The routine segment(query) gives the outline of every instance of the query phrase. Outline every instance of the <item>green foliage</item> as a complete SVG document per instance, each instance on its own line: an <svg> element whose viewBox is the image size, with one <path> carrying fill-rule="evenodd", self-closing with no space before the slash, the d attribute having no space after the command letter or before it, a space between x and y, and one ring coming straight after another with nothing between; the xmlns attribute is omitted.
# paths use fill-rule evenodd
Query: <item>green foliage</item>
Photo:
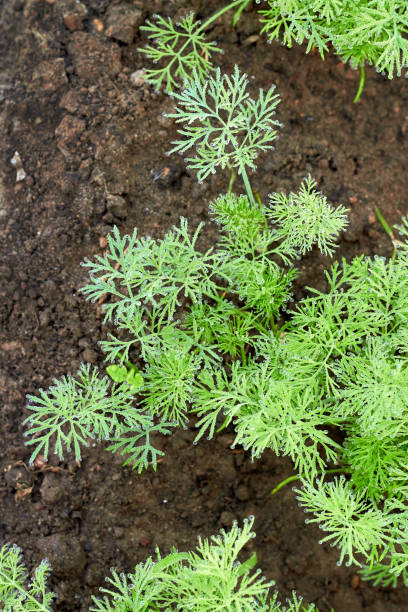
<svg viewBox="0 0 408 612"><path fill-rule="evenodd" d="M146 454L151 452L154 469L156 465L155 457L158 452L150 447L149 432L153 429L157 429L163 434L169 433L168 423L162 421L159 426L153 426L152 416L134 408L132 404L133 396L128 384L111 385L107 376L100 378L96 367L92 370L89 364L82 364L76 378L68 376L54 382L47 392L40 390L40 397L28 396L31 415L23 422L30 427L25 434L32 437L26 444L34 445L35 449L30 458L31 464L41 451L47 461L50 445L54 443L54 451L62 460L65 448L69 451L73 447L76 461L81 461L81 446L87 446L89 439L104 440L118 440L116 446L120 446L124 436L128 431L136 431L140 433L127 442L126 452L133 452L134 466L142 469L147 463ZM145 443L139 447L135 446L136 441L145 437Z"/></svg>
<svg viewBox="0 0 408 612"><path fill-rule="evenodd" d="M91 612L121 612L173 610L197 612L213 612L226 610L233 612L319 612L314 605L306 606L302 605L302 599L293 592L287 606L282 606L277 600L277 594L269 593L274 582L266 582L259 570L251 572L257 561L256 552L243 563L238 560L238 555L251 538L256 537L252 530L253 518L245 520L241 529L235 523L229 532L222 530L220 534L209 539L200 539L196 550L184 554L174 551L163 558L157 551L158 559L154 563L150 557L146 563L138 565L132 573L127 576L112 571L112 577L107 579L111 586L100 589L105 595L102 600L93 598L94 602Z"/></svg>
<svg viewBox="0 0 408 612"><path fill-rule="evenodd" d="M309 175L302 184L299 193L290 193L288 198L286 194L276 193L270 197L270 207L267 214L272 221L278 225L277 238L284 239L281 246L288 254L293 252L303 255L316 244L321 252L328 255L333 255L334 241L347 224L346 217L347 209L341 206L334 209L327 201L326 197L316 190L316 182Z"/></svg>
<svg viewBox="0 0 408 612"><path fill-rule="evenodd" d="M272 448L277 454L289 455L293 460L299 472L312 478L326 465L321 452L322 448L327 460L334 460L340 447L321 429L322 425L335 424L338 420L329 415L320 399L313 396L309 389L297 391L291 389L282 375L282 366L278 363L272 364L270 360L260 363L252 362L242 365L236 362L232 365L230 378L221 371L216 371L210 375L207 371L201 372L195 393L194 410L200 418L196 426L200 428L197 440L209 429L209 438L214 434L217 418L221 414L225 415L227 423L234 422L237 434L233 445L242 444L245 449L250 449L254 458L259 457L266 448Z"/></svg>
<svg viewBox="0 0 408 612"><path fill-rule="evenodd" d="M378 72L386 73L391 80L395 74L399 77L408 66L408 10L406 0L268 0L259 12L261 19L261 33L267 33L268 42L279 39L287 46L307 43L306 54L316 48L322 59L333 48L345 63L349 61L352 68L360 68L361 73L359 89L354 101L358 100L364 85L366 64L374 65ZM154 15L155 22L148 21L140 28L146 31L153 44L139 50L155 63L160 63L160 68L146 69L145 78L159 89L163 82L167 91L172 93L182 80L204 83L213 67L210 58L212 53L221 51L214 42L207 42L204 33L211 23L224 13L233 9L232 25L236 24L251 0L236 0L220 9L202 24L194 19L192 12L175 25L170 18L166 20L158 15Z"/></svg>
<svg viewBox="0 0 408 612"><path fill-rule="evenodd" d="M343 475L331 482L325 482L321 479L312 484L307 481L303 481L303 488L299 490L295 489L300 504L309 512L314 512L315 517L306 521L310 523L317 522L323 531L330 531L329 535L322 539L321 543L328 541L334 546L338 546L340 553L339 565L348 557L347 565L356 564L361 565L355 555L360 554L368 558L373 548L378 548L384 546L388 539L384 529L387 523L383 513L373 505L366 503L362 492L356 495L350 483L345 480Z"/></svg>
<svg viewBox="0 0 408 612"><path fill-rule="evenodd" d="M351 479L357 491L365 491L367 498L379 503L384 496L390 497L401 488L392 477L392 470L405 463L408 452L408 440L406 427L401 430L401 421L394 422L390 419L388 423L384 420L380 427L375 428L372 432L368 431L356 424L351 425L347 427L348 438L345 442L341 460L351 469Z"/></svg>
<svg viewBox="0 0 408 612"><path fill-rule="evenodd" d="M386 72L391 79L395 73L400 76L403 69L408 67L408 13L406 0L269 0L269 7L260 11L263 25L262 32L266 32L270 40L282 39L283 43L291 47L293 43L302 44L307 41L306 53L316 47L323 59L331 44L344 61L349 61L353 68L361 67L367 64L374 64L378 72Z"/></svg>
<svg viewBox="0 0 408 612"><path fill-rule="evenodd" d="M359 354L351 354L337 364L336 371L340 383L345 384L336 393L339 403L339 413L355 417L357 425L368 434L376 434L388 429L391 425L393 420L403 419L406 409L406 399L408 395L408 363L405 357L400 356L396 346L392 346L390 339L376 338L370 338Z"/></svg>
<svg viewBox="0 0 408 612"><path fill-rule="evenodd" d="M155 46L150 44L139 50L155 63L160 62L161 67L150 69L144 71L144 78L158 89L164 83L166 91L172 91L180 80L190 78L193 68L196 72L197 77L202 81L212 67L210 59L212 53L221 51L214 42L207 42L200 22L194 20L194 15L191 11L186 17L182 17L178 23L174 24L170 18L167 20L157 14L153 15L154 22L148 21L140 28L148 33L148 37L153 41Z"/></svg>
<svg viewBox="0 0 408 612"><path fill-rule="evenodd" d="M234 0L220 9L212 15L203 23L195 20L192 10L175 24L170 18L166 19L157 14L153 15L154 22L147 20L140 29L147 32L148 37L153 44L149 44L138 50L160 67L144 70L144 77L146 81L155 85L158 91L163 83L168 94L172 92L184 81L190 80L194 72L197 79L203 82L213 67L211 60L211 55L216 52L222 52L215 42L208 42L205 37L205 32L213 22L226 12L234 10L233 23L237 22L242 12L252 0Z"/></svg>
<svg viewBox="0 0 408 612"><path fill-rule="evenodd" d="M4 545L0 550L0 608L5 612L51 612L51 604L54 594L50 592L46 592L46 583L47 577L50 571L50 567L47 561L42 561L40 565L35 569L34 574L29 585L27 586L28 575L22 560L21 550L16 545L12 546Z"/></svg>
<svg viewBox="0 0 408 612"><path fill-rule="evenodd" d="M246 254L264 253L272 240L271 234L269 230L265 207L257 202L251 203L247 196L243 195L237 196L232 193L228 193L224 195L221 195L214 201L209 204L209 211L216 223L220 225L225 233L222 239L222 243L226 249L236 254L248 255Z"/></svg>
<svg viewBox="0 0 408 612"><path fill-rule="evenodd" d="M177 424L182 424L188 419L186 414L192 391L193 381L200 365L200 360L194 355L179 349L175 345L172 349L150 356L146 370L145 396L142 401L150 413L158 413L162 420L168 420Z"/></svg>
<svg viewBox="0 0 408 612"><path fill-rule="evenodd" d="M231 283L231 287L241 300L245 301L247 307L253 309L257 316L265 321L272 321L279 316L281 310L291 297L291 288L292 282L297 275L297 271L292 269L286 272L280 270L276 264L269 259L265 258L249 260L245 258L230 257L225 263Z"/></svg>
<svg viewBox="0 0 408 612"><path fill-rule="evenodd" d="M167 423L163 421L155 425L152 420L141 428L137 429L133 426L122 426L120 430L113 439L113 443L106 449L115 452L119 452L120 455L129 455L122 465L130 465L133 469L137 469L139 474L150 465L151 465L155 472L157 468L157 458L165 454L164 452L157 449L151 444L150 434L155 433L166 435L170 433L170 427L174 423ZM143 440L143 444L138 444L139 440Z"/></svg>
<svg viewBox="0 0 408 612"><path fill-rule="evenodd" d="M143 375L134 368L129 368L129 369L125 366L121 366L114 364L106 367L107 374L111 377L113 381L118 383L127 382L129 386L131 392L134 393L142 387L143 383Z"/></svg>
<svg viewBox="0 0 408 612"><path fill-rule="evenodd" d="M244 357L246 346L254 346L257 336L255 332L265 330L256 315L250 311L236 307L232 302L222 299L215 305L200 302L192 305L184 320L184 324L187 330L199 329L202 340L216 348L222 355L227 354L234 358L238 356ZM221 361L217 358L216 362Z"/></svg>
<svg viewBox="0 0 408 612"><path fill-rule="evenodd" d="M121 238L116 227L108 238L109 252L102 257L97 254L95 262L87 261L82 264L89 269L93 282L83 290L89 299L97 300L106 295L116 297L117 301L105 305L105 320L112 320L114 314L125 322L132 321L134 316L141 327L140 332L143 333L143 323L136 313L142 301L161 311L157 325L161 325L164 319L170 321L180 301L184 297L194 301L202 295L216 292L217 287L213 279L218 270L210 249L206 254L199 253L195 247L201 224L192 237L189 236L187 220L181 218L180 228L175 228L167 233L163 240L157 242L148 237L137 240L136 229L132 235Z"/></svg>
<svg viewBox="0 0 408 612"><path fill-rule="evenodd" d="M246 167L255 168L255 160L260 152L272 149L271 143L277 136L276 128L281 125L274 119L275 109L279 102L279 96L274 93L274 85L265 94L261 88L257 100L249 98L247 76L241 73L236 65L232 76L222 75L219 68L202 84L196 72L193 72L193 79L187 82L182 92L173 94L179 105L174 113L169 115L178 123L184 123L184 128L179 130L183 139L174 142L174 146L169 153L178 152L182 153L195 146L197 156L185 159L189 168L197 170L198 181L202 181L211 173L215 173L218 166L236 168L241 175Z"/></svg>
<svg viewBox="0 0 408 612"><path fill-rule="evenodd" d="M185 425L191 413L198 416L196 441L229 425L235 428L235 441L258 458L267 447L291 458L303 484L298 500L328 534L323 540L339 547L341 561L365 565L364 576L392 585L400 577L408 585L408 476L407 471L408 431L408 222L403 219L392 259L361 257L334 263L326 274L327 292L309 288L307 296L290 309L292 281L298 274L293 262L315 246L325 255L332 254L337 234L346 227L345 208L332 208L308 176L297 193L271 195L267 206L253 196L245 168L262 148L251 120L262 110L266 133L270 136L275 97L261 94L257 102L247 98L244 79L236 68L231 78L216 73L203 86L198 80L177 97L189 106L174 116L189 123L178 148L197 146L199 176L229 164L240 168L247 195L222 194L210 206L210 213L219 224L222 237L218 249L201 252L196 248L201 225L190 235L185 218L161 240L120 235L116 227L108 240L109 252L85 263L90 272L90 281L83 290L88 299L104 299L105 320L113 320L120 332L101 343L109 361L116 362L115 376L127 378L129 369L139 376L137 409L127 380L115 385L83 365L76 379L64 378L38 397L30 396L29 443L35 445L32 461L40 451L47 455L51 442L59 456L73 445L77 459L88 439L109 439L110 449L127 455L127 461L140 471L151 463L155 469L160 453L150 443L150 433L169 433L170 425ZM212 92L216 119L222 104L226 112L217 137L202 105L207 92ZM191 610L198 591L191 585L182 591ZM223 582L217 588L209 581L206 602L213 602ZM327 483L323 478L334 471L349 474ZM262 596L243 580L254 597ZM231 158L226 144L238 154ZM200 558L208 561L203 547ZM248 130L241 141L243 125Z"/></svg>

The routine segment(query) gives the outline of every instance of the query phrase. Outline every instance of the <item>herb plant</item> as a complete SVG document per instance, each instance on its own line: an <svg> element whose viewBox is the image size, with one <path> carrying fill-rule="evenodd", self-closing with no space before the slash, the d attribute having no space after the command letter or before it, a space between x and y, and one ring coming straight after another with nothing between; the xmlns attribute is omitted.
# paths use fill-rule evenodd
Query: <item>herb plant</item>
<svg viewBox="0 0 408 612"><path fill-rule="evenodd" d="M307 42L306 53L316 48L322 58L332 49L346 62L350 62L351 67L360 69L360 82L354 101L359 99L364 85L366 64L374 65L378 72L386 73L391 80L396 72L399 77L408 66L408 8L405 0L265 0L259 10L262 25L261 32L267 34L269 42L278 38L289 47ZM204 32L220 15L234 9L233 25L252 0L238 0L227 5L214 14L203 24L195 20L192 12L177 24L155 14L155 22L148 21L141 29L146 31L154 43L141 50L150 59L160 64L159 68L145 70L145 79L159 88L163 82L167 91L173 91L184 79L198 78L202 81L213 67L210 60L211 53L222 51L212 42L206 42Z"/></svg>
<svg viewBox="0 0 408 612"><path fill-rule="evenodd" d="M27 587L27 573L22 560L21 550L16 546L12 546L4 545L0 550L0 608L5 612L49 612L51 609L51 604L54 594L50 592L46 592L46 583L47 577L50 571L50 567L47 561L42 561L35 571L31 582Z"/></svg>
<svg viewBox="0 0 408 612"><path fill-rule="evenodd" d="M294 42L301 44L307 41L306 53L315 47L323 58L332 46L345 63L349 61L352 68L359 68L361 73L359 88L354 101L358 100L364 85L366 64L374 65L377 71L386 73L390 79L396 74L401 77L402 70L408 68L408 8L405 0L307 0L268 0L268 8L260 10L263 26L262 31L267 33L269 40L280 38L290 48Z"/></svg>
<svg viewBox="0 0 408 612"><path fill-rule="evenodd" d="M109 439L111 451L120 450L139 471L151 461L155 470L158 451L151 446L150 432L169 433L171 426L185 426L190 415L198 416L196 441L232 424L236 432L233 445L240 444L256 458L269 448L292 459L302 487L296 489L299 502L327 534L323 539L340 548L340 560L362 567L365 577L394 586L399 576L408 585L408 512L407 508L408 392L408 221L398 227L403 239L396 242L392 259L361 257L334 263L326 274L328 292L315 290L293 307L290 287L298 274L295 261L313 248L332 256L337 236L346 226L346 208L330 206L311 177L306 177L297 193L271 194L266 205L252 191L246 167L254 169L256 154L269 148L276 135L273 113L278 98L261 92L255 102L246 92L247 81L236 68L232 76L223 76L217 71L206 81L187 82L185 90L174 97L179 102L173 117L187 124L173 150L197 149L186 161L202 178L219 166L231 165L242 177L247 194L235 195L231 190L210 203L210 215L220 224L221 238L218 248L201 253L196 246L201 225L191 235L185 218L160 241L133 235L121 237L116 227L108 241L108 253L84 264L90 270L90 283L82 289L89 300L109 296L104 306L106 321L114 321L121 333L102 342L107 359L119 368L140 363L139 389L132 390L128 382L111 383L83 365L77 380L67 376L37 398L30 396L28 424L34 458L39 451L47 453L52 438L61 458L64 445L74 448L77 458L88 438ZM220 118L221 103L230 112ZM263 136L258 138L256 126L262 124Z"/></svg>
<svg viewBox="0 0 408 612"><path fill-rule="evenodd" d="M240 563L238 556L244 547L256 535L252 530L254 518L245 519L242 529L235 522L229 532L221 530L220 534L209 539L199 539L199 544L194 551L183 553L174 550L163 558L157 548L155 561L150 557L143 563L139 563L129 575L119 574L112 569L112 576L106 579L108 586L100 588L102 598L94 598L89 612L155 612L173 610L197 612L319 612L314 604L305 605L295 591L284 606L277 600L278 592L270 592L275 583L266 581L260 570L252 571L257 562L257 556L255 552L245 561ZM49 570L48 562L42 562L36 571L33 581L28 590L24 587L25 575L19 549L4 547L0 550L0 603L4 612L50 612L53 593L45 594L45 578Z"/></svg>
<svg viewBox="0 0 408 612"><path fill-rule="evenodd" d="M251 98L247 90L247 75L241 73L236 65L232 76L221 74L220 68L216 70L214 75L203 85L194 71L194 80L189 81L181 93L173 95L179 103L175 113L168 116L175 118L176 123L183 123L184 127L179 132L183 139L175 142L169 154L176 152L182 153L195 146L196 150L195 157L186 159L189 168L197 170L198 181L202 181L219 166L223 169L227 166L232 169L236 168L244 181L250 201L254 204L254 198L248 182L246 168L256 169L254 162L261 151L273 149L271 143L277 136L276 128L281 124L272 118L275 114L275 109L280 100L273 85L265 94L261 89L256 101Z"/></svg>
<svg viewBox="0 0 408 612"><path fill-rule="evenodd" d="M144 78L158 89L164 84L166 91L171 92L185 79L190 79L194 69L197 78L203 81L213 66L211 62L211 54L222 51L214 42L208 42L205 37L205 30L219 17L230 10L234 10L236 20L248 4L248 0L235 0L219 10L203 23L195 20L193 11L174 24L171 18L166 19L157 14L153 15L153 21L148 21L140 28L148 33L148 38L155 44L149 44L144 48L138 49L156 64L160 64L158 68L147 69L144 74Z"/></svg>
<svg viewBox="0 0 408 612"><path fill-rule="evenodd" d="M163 558L157 549L157 561L153 562L152 557L137 566L129 576L119 575L114 571L108 580L110 584L109 588L100 588L106 594L103 600L93 598L95 606L91 608L91 612L132 612L175 610L197 612L219 612L223 611L238 612L319 612L314 605L302 605L302 599L293 592L290 600L284 605L277 601L278 593L270 593L273 582L266 582L259 569L250 573L257 562L257 556L255 552L243 563L239 562L238 555L243 548L255 534L251 531L253 524L253 517L245 520L242 529L235 522L229 533L222 530L220 534L204 540L200 538L196 550L186 553L174 551Z"/></svg>

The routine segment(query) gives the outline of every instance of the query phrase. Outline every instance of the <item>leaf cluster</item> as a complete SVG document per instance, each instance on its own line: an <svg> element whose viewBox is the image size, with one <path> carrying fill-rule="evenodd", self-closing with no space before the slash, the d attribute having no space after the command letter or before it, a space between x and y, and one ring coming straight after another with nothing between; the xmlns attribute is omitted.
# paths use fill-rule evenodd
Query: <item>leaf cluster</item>
<svg viewBox="0 0 408 612"><path fill-rule="evenodd" d="M155 68L145 69L143 74L146 81L155 85L158 91L163 84L167 93L171 93L185 81L191 79L194 72L194 78L204 82L213 67L211 59L212 54L218 52L222 53L222 49L218 48L217 43L207 41L205 33L213 22L226 12L233 10L233 20L234 26L242 13L252 0L234 0L219 9L203 23L195 18L192 10L175 24L171 18L166 19L158 14L153 14L153 21L148 20L140 27L141 31L145 31L151 43L138 50L155 64L159 65Z"/></svg>
<svg viewBox="0 0 408 612"><path fill-rule="evenodd" d="M364 575L394 586L399 575L407 585L408 514L405 503L408 490L408 476L406 471L408 434L408 357L406 341L408 306L407 278L408 262L403 248L399 255L391 259L360 257L350 263L334 264L327 276L329 292L324 294L314 290L314 296L302 301L294 313L284 340L288 380L301 388L305 385L316 395L319 389L325 389L324 402L329 415L336 418L345 438L338 455L338 461L350 478L340 477L329 483L303 476L303 490L298 490L299 502L316 516L312 520L331 533L323 539L340 548L340 562L347 557L348 563L365 564Z"/></svg>
<svg viewBox="0 0 408 612"><path fill-rule="evenodd" d="M30 414L24 422L28 427L25 434L30 437L26 444L35 447L30 459L31 465L39 453L43 454L46 462L51 446L62 461L65 451L73 448L76 461L81 461L81 446L88 446L90 440L113 440L112 450L116 451L125 447L127 453L131 453L132 466L140 471L148 466L150 460L155 470L157 463L157 456L163 453L152 446L150 440L150 434L156 431L168 435L170 423L163 421L155 425L151 414L132 407L133 395L128 383L112 384L107 376L100 377L96 368L91 369L90 364L82 364L75 378L71 376L66 376L59 380L54 380L54 384L46 391L40 389L40 396L28 396ZM130 438L126 435L130 432L135 434ZM142 444L135 444L142 439Z"/></svg>
<svg viewBox="0 0 408 612"><path fill-rule="evenodd" d="M5 545L0 548L0 599L1 609L5 612L51 612L51 602L54 596L53 592L47 592L46 581L51 567L45 559L35 570L31 581L28 585L28 575L22 559L21 550L15 545L11 546Z"/></svg>
<svg viewBox="0 0 408 612"><path fill-rule="evenodd" d="M175 24L170 18L166 19L157 14L153 15L153 21L148 20L139 28L148 33L148 38L155 43L138 50L147 56L155 64L160 63L159 67L145 70L143 75L146 81L155 85L157 90L164 84L166 91L170 92L177 86L179 82L191 77L191 72L195 69L196 77L203 80L207 73L212 69L211 54L222 51L214 42L207 42L201 23L193 18L195 13L191 12L186 16L181 18L179 22Z"/></svg>
<svg viewBox="0 0 408 612"><path fill-rule="evenodd" d="M93 598L94 604L90 612L121 612L175 610L197 612L212 612L226 610L233 612L319 612L313 604L308 606L302 604L302 598L293 593L287 604L282 606L277 600L277 593L270 592L274 583L265 581L259 570L251 572L257 561L256 552L244 562L239 562L238 555L254 534L251 530L254 518L245 519L242 529L235 523L229 532L222 530L220 534L207 539L200 539L196 549L186 553L180 553L175 550L163 558L157 550L157 561L150 558L144 563L137 565L133 572L127 576L112 571L112 577L108 578L109 587L101 588L103 599Z"/></svg>
<svg viewBox="0 0 408 612"><path fill-rule="evenodd" d="M302 44L307 41L306 53L317 48L323 60L331 45L344 61L349 61L353 68L361 67L368 63L375 66L378 72L386 72L391 79L396 71L398 77L408 65L408 10L405 0L268 0L269 7L260 11L263 26L262 31L267 33L269 40L280 39L291 48L293 43Z"/></svg>
<svg viewBox="0 0 408 612"><path fill-rule="evenodd" d="M198 181L202 181L211 173L215 173L218 166L236 168L240 175L246 167L254 169L256 159L261 151L273 149L271 143L277 136L276 128L280 126L279 122L273 119L279 98L273 85L266 93L261 89L256 101L249 96L247 75L241 73L236 65L231 76L221 73L219 67L205 82L201 82L196 71L193 71L193 78L187 81L183 90L173 95L177 102L176 112L168 115L184 125L179 131L183 139L173 142L174 146L168 153L178 152L182 153L193 147L196 149L196 156L185 160L190 168L197 170Z"/></svg>
<svg viewBox="0 0 408 612"><path fill-rule="evenodd" d="M336 236L347 226L344 207L333 208L308 176L297 193L271 195L267 206L253 195L245 169L254 159L243 154L239 168L248 194L224 194L210 204L210 213L220 225L221 238L218 250L198 251L199 226L191 236L185 218L160 240L137 237L137 232L122 238L116 227L108 239L108 252L84 264L90 272L90 282L82 289L89 300L104 299L105 320L114 321L119 332L101 343L108 361L115 362L125 379L115 385L83 365L76 380L67 376L38 397L30 396L29 444L35 445L32 461L40 451L47 455L51 442L61 458L64 448L74 448L77 459L89 439L110 440L110 449L127 455L126 461L141 470L151 461L155 469L160 452L151 445L150 433L168 433L171 425L185 426L190 414L198 416L196 440L232 424L236 441L257 457L267 448L291 458L303 484L298 499L328 533L325 539L340 549L340 560L365 565L365 576L393 585L399 576L408 584L408 476L407 472L408 428L408 221L400 225L401 241L396 241L392 259L361 257L334 263L326 274L327 292L309 288L309 295L291 307L291 283L298 273L293 262L315 246L325 255L333 253ZM251 101L241 92L242 78L237 67L230 79L218 73L203 86L197 81L178 96L187 103L175 116L191 125L179 147L196 146L199 173L226 163L224 144L240 152L254 138L254 151L259 149L256 129L239 141L249 110L260 109L267 96ZM221 119L221 135L216 136L201 105L208 91L220 96L216 104L224 104L227 115ZM335 464L350 477L327 482L320 479ZM123 366L139 374L135 399ZM269 98L263 117L269 122L274 104ZM210 141L213 157L206 152Z"/></svg>

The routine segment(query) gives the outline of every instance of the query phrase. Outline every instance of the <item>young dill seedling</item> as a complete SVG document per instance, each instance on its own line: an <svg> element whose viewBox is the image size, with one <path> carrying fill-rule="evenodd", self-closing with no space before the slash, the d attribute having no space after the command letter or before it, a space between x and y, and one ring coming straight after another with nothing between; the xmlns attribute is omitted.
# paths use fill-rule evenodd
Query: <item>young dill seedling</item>
<svg viewBox="0 0 408 612"><path fill-rule="evenodd" d="M391 80L395 71L399 78L403 69L408 68L408 14L406 0L400 0L306 0L275 0L268 2L269 6L260 11L263 27L261 31L267 33L269 40L281 39L288 47L292 47L293 43L302 44L307 41L306 54L313 49L318 50L323 60L331 45L344 62L349 61L352 68L360 68L360 82L354 101L358 101L364 86L366 64L374 65L377 71L387 73Z"/></svg>
<svg viewBox="0 0 408 612"><path fill-rule="evenodd" d="M28 575L23 563L21 550L15 545L11 546L5 545L0 548L0 608L5 612L51 612L51 602L54 596L53 592L46 592L46 583L50 568L49 564L45 559L35 570L31 582L27 585Z"/></svg>
<svg viewBox="0 0 408 612"><path fill-rule="evenodd" d="M261 33L266 33L269 41L279 39L289 47L307 42L306 53L316 48L323 60L332 47L344 62L350 62L351 67L360 70L360 81L354 102L358 102L364 86L366 65L374 65L377 72L386 73L391 80L395 72L399 78L408 65L408 13L406 0L265 0L259 13L261 17ZM210 60L211 53L222 51L214 43L205 41L205 31L219 16L234 9L233 26L252 0L237 0L224 6L202 24L195 20L192 12L175 25L170 18L166 21L163 17L155 16L155 23L148 21L141 29L146 31L154 43L140 50L155 63L161 62L160 68L145 70L145 79L159 87L164 83L167 92L173 91L183 80L199 78L202 82L213 67Z"/></svg>
<svg viewBox="0 0 408 612"><path fill-rule="evenodd" d="M212 69L211 54L223 51L213 42L208 42L205 37L205 32L211 24L225 13L231 10L235 10L234 19L235 23L242 12L251 0L235 0L220 9L203 23L195 19L192 11L175 24L171 18L166 19L157 14L153 15L154 21L147 21L140 29L147 32L149 37L154 43L138 50L143 53L155 64L159 63L160 67L145 70L143 75L146 81L155 85L158 90L163 83L168 93L173 91L185 80L191 78L194 70L196 78L203 82L205 78Z"/></svg>
<svg viewBox="0 0 408 612"><path fill-rule="evenodd" d="M35 446L31 461L41 451L46 455L52 441L59 456L73 445L77 457L89 438L110 440L110 451L120 451L139 472L151 460L155 470L159 452L150 443L150 432L169 433L171 426L185 426L190 414L198 415L196 440L232 424L236 432L234 444L242 444L256 459L267 447L292 459L303 488L297 490L299 502L327 534L323 540L339 547L341 560L364 567L364 576L386 584L395 584L399 576L408 586L408 477L406 469L408 446L408 221L398 227L403 240L394 240L395 251L392 259L361 257L334 263L326 274L328 292L309 289L309 294L287 313L296 260L315 246L325 255L333 254L336 238L346 226L346 208L333 208L316 188L316 183L308 176L296 194L271 194L266 204L253 196L245 167L254 168L257 154L270 148L278 126L272 118L278 97L270 91L254 100L246 93L247 81L236 68L230 77L217 71L205 82L187 82L184 91L175 96L178 102L174 118L185 125L173 150L196 150L187 161L201 179L228 162L243 176L246 195L223 194L210 203L210 213L219 224L222 237L218 248L202 253L196 247L200 227L191 235L185 218L160 240L120 235L116 227L108 239L108 253L84 264L90 270L90 282L82 291L92 300L109 295L104 307L106 320L113 320L121 332L119 337L112 336L101 344L109 361L133 371L140 386L132 390L126 378L115 385L83 365L76 379L66 377L38 397L30 396L29 444ZM132 364L136 360L142 364L140 374ZM219 116L221 106L228 112Z"/></svg>
<svg viewBox="0 0 408 612"><path fill-rule="evenodd" d="M244 562L238 561L238 555L255 534L251 531L254 521L254 517L248 517L240 529L235 522L229 532L221 530L220 534L207 539L200 538L195 550L183 553L174 550L163 558L157 549L157 559L154 563L151 557L144 563L139 563L129 576L119 575L114 571L108 581L109 587L100 589L106 595L101 599L93 598L94 605L89 612L127 612L155 610L188 610L192 612L212 612L219 610L250 612L319 612L314 604L303 604L302 599L293 591L285 606L278 601L278 592L272 593L273 581L267 582L259 570L251 572L257 562L257 556L255 552Z"/></svg>
<svg viewBox="0 0 408 612"><path fill-rule="evenodd" d="M178 103L175 113L167 115L183 125L179 132L183 139L174 142L169 154L176 152L182 153L194 147L196 151L195 157L185 159L189 167L197 171L198 180L202 181L211 173L215 173L218 166L222 168L228 167L236 170L242 176L251 204L256 205L245 168L256 169L255 161L260 152L273 149L272 143L277 137L276 129L282 125L273 118L280 99L273 85L266 93L261 89L256 101L249 96L247 75L241 73L236 65L232 75L222 75L218 67L215 73L202 84L194 70L192 80L187 80L181 93L173 94Z"/></svg>
<svg viewBox="0 0 408 612"><path fill-rule="evenodd" d="M254 517L245 518L241 529L235 521L229 531L222 530L218 535L203 539L199 537L196 549L186 552L179 552L174 548L164 557L157 548L155 561L150 557L144 562L138 564L130 573L124 574L112 569L112 575L106 578L106 587L100 587L101 597L92 596L92 604L88 612L154 612L176 610L194 612L213 612L217 610L248 612L319 612L314 604L305 605L294 590L284 606L278 600L278 592L271 592L275 581L267 581L259 569L252 571L257 563L257 555L254 551L244 562L239 560L244 548L255 535L253 531ZM46 593L46 577L50 569L46 560L40 564L29 587L25 588L26 571L21 561L21 551L16 547L3 546L0 550L0 608L6 612L51 612L52 593Z"/></svg>

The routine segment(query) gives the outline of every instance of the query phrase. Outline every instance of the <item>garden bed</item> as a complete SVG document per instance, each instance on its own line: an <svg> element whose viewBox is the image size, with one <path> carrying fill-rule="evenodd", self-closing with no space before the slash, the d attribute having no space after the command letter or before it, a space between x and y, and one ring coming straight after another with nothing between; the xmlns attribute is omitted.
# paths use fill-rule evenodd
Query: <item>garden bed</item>
<svg viewBox="0 0 408 612"><path fill-rule="evenodd" d="M144 83L139 73L147 59L136 50L147 41L139 26L153 12L174 16L187 7L204 16L216 10L218 0L130 2L51 0L10 0L0 14L0 56L7 58L0 75L0 128L3 140L0 185L1 364L0 479L0 541L21 545L29 568L48 556L53 568L50 586L56 593L55 611L86 611L111 567L127 572L154 552L156 545L165 553L174 545L181 551L194 548L198 535L207 536L253 513L257 538L251 542L267 579L274 579L283 596L294 588L323 612L400 611L407 609L407 589L375 588L360 579L355 568L337 567L337 550L317 544L322 532L308 524L289 486L270 498L271 488L294 472L290 461L266 451L256 463L239 447L231 451L232 430L194 446L194 424L159 442L166 455L156 469L138 475L98 445L84 450L81 464L51 460L28 467L30 451L24 444L25 395L47 387L55 377L75 372L83 361L103 367L103 354L96 343L106 335L100 305L86 302L79 292L88 277L80 262L106 249L106 237L115 224L123 235L137 226L139 234L159 238L184 215L193 227L206 220L199 247L208 248L217 242L217 228L208 220L208 202L228 188L229 175L220 172L200 185L179 156L165 156L177 133L173 121L163 115L173 108L173 100ZM282 100L276 117L284 124L274 152L261 155L252 183L264 198L269 191L296 191L309 172L332 203L348 206L350 223L341 240L336 258L367 254L391 255L393 245L374 215L376 205L391 226L408 213L408 91L405 79L390 80L369 69L359 104L352 103L360 76L331 55L323 64L318 54L304 55L304 49L269 45L259 36L256 12L248 11L233 31L228 14L215 24L212 36L225 51L214 59L224 72L231 72L235 63L250 76L255 91L275 85ZM324 271L331 260L314 252L303 259L294 297L302 298L304 285L325 289Z"/></svg>

